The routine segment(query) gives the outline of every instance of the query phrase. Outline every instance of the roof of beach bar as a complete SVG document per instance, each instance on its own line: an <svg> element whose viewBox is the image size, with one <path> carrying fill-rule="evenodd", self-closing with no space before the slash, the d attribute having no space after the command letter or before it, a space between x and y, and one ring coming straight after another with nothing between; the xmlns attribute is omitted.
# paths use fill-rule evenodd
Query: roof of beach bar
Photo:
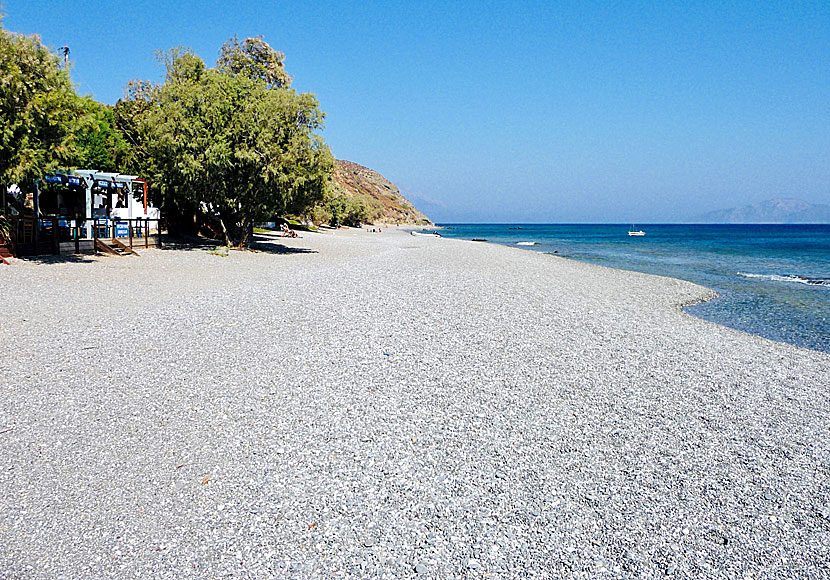
<svg viewBox="0 0 830 580"><path fill-rule="evenodd" d="M72 171L73 174L84 178L85 180L93 182L98 181L104 181L118 183L132 184L133 181L138 179L137 175L124 174L109 172L104 172L92 169L80 169Z"/></svg>

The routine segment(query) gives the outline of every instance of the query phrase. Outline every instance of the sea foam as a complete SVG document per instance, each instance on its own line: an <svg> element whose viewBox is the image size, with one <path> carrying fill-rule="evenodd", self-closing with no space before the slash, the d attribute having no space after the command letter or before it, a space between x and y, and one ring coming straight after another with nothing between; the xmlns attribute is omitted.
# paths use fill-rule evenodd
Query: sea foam
<svg viewBox="0 0 830 580"><path fill-rule="evenodd" d="M830 287L830 279L826 278L813 278L796 275L759 274L753 273L737 272L737 275L747 278L761 279L780 282L797 283L815 286L825 286Z"/></svg>

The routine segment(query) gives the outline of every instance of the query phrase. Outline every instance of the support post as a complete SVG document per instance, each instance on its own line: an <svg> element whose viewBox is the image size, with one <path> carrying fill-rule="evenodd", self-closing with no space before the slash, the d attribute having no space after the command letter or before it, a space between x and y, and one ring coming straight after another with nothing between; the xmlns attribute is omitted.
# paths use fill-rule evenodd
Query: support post
<svg viewBox="0 0 830 580"><path fill-rule="evenodd" d="M33 229L34 255L39 255L39 231L40 227L39 218L39 180L35 179L34 182L33 205L34 222Z"/></svg>
<svg viewBox="0 0 830 580"><path fill-rule="evenodd" d="M74 222L74 230L75 252L76 254L80 254L80 230L77 218Z"/></svg>
<svg viewBox="0 0 830 580"><path fill-rule="evenodd" d="M59 221L57 217L52 217L52 229L53 237L52 235L53 247L53 251L55 255L60 255L60 249L58 231L58 227Z"/></svg>
<svg viewBox="0 0 830 580"><path fill-rule="evenodd" d="M132 219L128 219L129 240L129 246L131 250L133 247L133 229L134 223Z"/></svg>
<svg viewBox="0 0 830 580"><path fill-rule="evenodd" d="M85 186L85 216L86 220L85 224L87 231L87 237L95 237L97 240L97 235L94 235L89 229L91 222L93 231L96 229L96 224L93 219L93 199L92 188L94 181L90 175L89 179L82 177L83 182Z"/></svg>

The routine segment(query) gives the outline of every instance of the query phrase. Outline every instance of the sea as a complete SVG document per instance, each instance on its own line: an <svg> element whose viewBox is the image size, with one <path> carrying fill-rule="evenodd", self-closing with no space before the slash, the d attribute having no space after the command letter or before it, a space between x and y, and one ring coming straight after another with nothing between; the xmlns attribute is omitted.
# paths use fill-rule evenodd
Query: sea
<svg viewBox="0 0 830 580"><path fill-rule="evenodd" d="M440 234L445 237L482 240L610 267L683 279L715 290L719 296L713 300L688 307L686 311L697 317L781 342L830 353L830 225L717 225L637 224L636 229L645 231L645 236L628 236L630 225L618 224L441 224Z"/></svg>

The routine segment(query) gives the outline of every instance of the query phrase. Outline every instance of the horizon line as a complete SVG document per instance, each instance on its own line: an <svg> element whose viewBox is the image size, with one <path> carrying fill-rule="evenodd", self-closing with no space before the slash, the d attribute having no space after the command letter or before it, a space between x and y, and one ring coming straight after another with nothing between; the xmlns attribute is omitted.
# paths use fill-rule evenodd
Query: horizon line
<svg viewBox="0 0 830 580"><path fill-rule="evenodd" d="M433 222L436 226L441 225L526 225L530 226L537 225L590 225L625 226L632 225L631 222ZM639 222L643 226L680 225L732 225L736 226L743 225L770 225L793 226L818 225L830 225L830 222Z"/></svg>

